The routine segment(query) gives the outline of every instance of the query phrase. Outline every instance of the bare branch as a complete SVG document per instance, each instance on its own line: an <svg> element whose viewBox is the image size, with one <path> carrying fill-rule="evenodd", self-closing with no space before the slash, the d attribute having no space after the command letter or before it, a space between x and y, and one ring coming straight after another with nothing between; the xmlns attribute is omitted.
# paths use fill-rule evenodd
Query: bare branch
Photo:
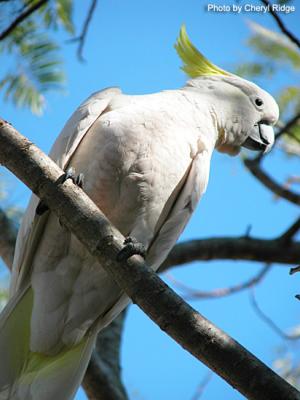
<svg viewBox="0 0 300 400"><path fill-rule="evenodd" d="M199 299L218 298L227 296L236 293L254 286L261 282L266 275L269 271L271 266L267 265L261 269L258 274L257 274L252 278L244 282L234 286L224 288L220 288L209 291L202 291L193 289L185 285L181 282L176 280L172 275L168 274L166 275L170 280L178 289L182 289L185 293L183 294L183 298L188 301L191 300Z"/></svg>
<svg viewBox="0 0 300 400"><path fill-rule="evenodd" d="M269 240L246 237L221 237L217 238L212 238L193 240L179 243L174 247L165 261L160 268L160 273L172 267L179 266L188 263L197 261L218 260L224 259L231 260L245 260L269 263L298 264L300 257L300 243L291 243L283 246L283 242L278 239Z"/></svg>
<svg viewBox="0 0 300 400"><path fill-rule="evenodd" d="M1 41L6 38L10 33L26 19L31 15L37 10L49 1L50 0L39 0L20 14L5 30L0 33L0 41Z"/></svg>
<svg viewBox="0 0 300 400"><path fill-rule="evenodd" d="M6 214L4 210L0 209L0 255L7 267L11 269L13 261L14 250L17 233L17 229L16 225Z"/></svg>
<svg viewBox="0 0 300 400"><path fill-rule="evenodd" d="M27 139L23 137L10 125L4 121L0 121L0 162L18 177L55 212L65 226L73 232L131 299L164 331L194 356L213 370L250 400L270 400L276 398L281 398L287 400L300 400L300 393L229 336L219 329L197 312L165 284L153 270L148 268L141 257L133 256L125 263L119 263L116 259L123 246L124 238L109 222L87 195L69 180L63 183L59 183L63 172L58 166ZM249 385L249 376L251 376L251 385Z"/></svg>
<svg viewBox="0 0 300 400"><path fill-rule="evenodd" d="M292 191L287 189L276 182L266 173L265 173L256 160L245 159L244 162L245 165L251 173L254 176L266 187L278 196L285 199L290 202L295 204L300 205L300 195Z"/></svg>
<svg viewBox="0 0 300 400"><path fill-rule="evenodd" d="M288 30L281 19L277 13L273 10L272 5L268 0L261 0L264 5L268 6L269 13L272 15L277 24L281 30L283 34L285 34L299 49L300 47L300 42L298 38Z"/></svg>
<svg viewBox="0 0 300 400"><path fill-rule="evenodd" d="M77 51L77 56L80 61L85 61L83 57L83 49L84 47L87 34L90 24L91 21L97 5L97 0L91 0L91 3L85 20L83 26L80 36L70 40L72 42L79 42L78 48Z"/></svg>
<svg viewBox="0 0 300 400"><path fill-rule="evenodd" d="M289 176L285 181L283 185L283 187L289 190L292 186L294 184L300 184L300 176ZM274 195L274 199L277 200L279 197L280 196ZM300 150L300 146L299 144L299 148ZM300 152L299 155L300 157Z"/></svg>
<svg viewBox="0 0 300 400"><path fill-rule="evenodd" d="M262 320L276 333L281 337L286 340L296 340L300 339L300 334L288 334L284 332L281 328L279 328L277 324L264 312L262 310L258 304L256 299L255 296L255 292L253 287L252 290L249 291L251 304L254 310L261 320Z"/></svg>

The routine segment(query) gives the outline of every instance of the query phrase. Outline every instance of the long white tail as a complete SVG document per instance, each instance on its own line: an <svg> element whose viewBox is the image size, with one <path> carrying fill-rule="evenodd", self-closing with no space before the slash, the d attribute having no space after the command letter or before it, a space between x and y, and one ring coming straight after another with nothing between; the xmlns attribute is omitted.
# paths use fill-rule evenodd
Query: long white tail
<svg viewBox="0 0 300 400"><path fill-rule="evenodd" d="M81 382L91 355L96 337L96 333L89 334L77 345L69 349L67 349L54 356L48 356L31 352L29 347L30 341L30 322L33 299L33 293L31 287L21 293L17 293L8 303L1 315L0 324L0 400L69 400L73 398Z"/></svg>

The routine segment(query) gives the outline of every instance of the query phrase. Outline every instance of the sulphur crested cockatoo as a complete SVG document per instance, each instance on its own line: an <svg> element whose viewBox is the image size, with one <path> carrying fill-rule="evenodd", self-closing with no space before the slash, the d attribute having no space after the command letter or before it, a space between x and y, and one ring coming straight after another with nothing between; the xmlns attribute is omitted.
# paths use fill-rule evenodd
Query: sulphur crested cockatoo
<svg viewBox="0 0 300 400"><path fill-rule="evenodd" d="M73 168L85 176L85 191L123 235L133 237L146 247L146 262L155 270L160 266L190 218L208 183L211 156L214 149L231 154L237 154L242 146L255 150L268 151L274 142L273 124L278 120L278 106L269 94L254 84L219 68L207 60L190 42L183 27L175 47L184 64L183 69L192 79L181 89L164 91L155 94L132 96L123 94L119 88L110 88L93 94L72 115L51 150L51 158L63 169ZM13 266L10 300L2 313L0 323L0 400L64 400L73 398L85 372L93 347L97 333L123 310L129 300L88 251L59 221L55 214L49 211L40 216L35 214L39 199L33 196L25 215L18 236Z"/></svg>

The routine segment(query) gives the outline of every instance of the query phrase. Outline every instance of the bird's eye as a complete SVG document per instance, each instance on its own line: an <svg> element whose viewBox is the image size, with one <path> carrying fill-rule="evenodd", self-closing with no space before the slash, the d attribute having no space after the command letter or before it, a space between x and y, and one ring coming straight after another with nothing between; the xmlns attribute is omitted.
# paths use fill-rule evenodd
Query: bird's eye
<svg viewBox="0 0 300 400"><path fill-rule="evenodd" d="M256 98L255 101L256 106L260 107L264 104L262 99L258 98Z"/></svg>

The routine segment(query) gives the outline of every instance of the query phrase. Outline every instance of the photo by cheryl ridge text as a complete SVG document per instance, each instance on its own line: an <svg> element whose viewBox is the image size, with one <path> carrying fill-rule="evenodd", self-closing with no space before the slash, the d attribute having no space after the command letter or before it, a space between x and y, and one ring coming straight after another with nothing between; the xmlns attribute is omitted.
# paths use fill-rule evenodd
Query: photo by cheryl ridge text
<svg viewBox="0 0 300 400"><path fill-rule="evenodd" d="M233 4L229 5L223 4L208 3L206 6L206 10L209 12L222 13L228 13L230 12L239 14L242 13L267 13L270 11L274 11L280 13L289 14L296 11L296 5L279 4L261 5L248 3L241 5L237 4Z"/></svg>

